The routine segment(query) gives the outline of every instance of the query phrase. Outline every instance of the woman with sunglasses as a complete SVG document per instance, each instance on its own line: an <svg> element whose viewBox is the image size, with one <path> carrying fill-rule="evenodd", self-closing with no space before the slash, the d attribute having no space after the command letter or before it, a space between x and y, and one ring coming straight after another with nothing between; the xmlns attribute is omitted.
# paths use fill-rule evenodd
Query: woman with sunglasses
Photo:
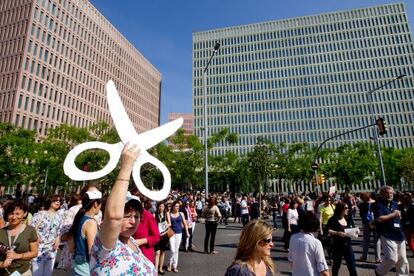
<svg viewBox="0 0 414 276"><path fill-rule="evenodd" d="M225 276L255 275L258 276L268 276L275 275L275 266L270 256L272 247L273 247L272 235L273 227L260 219L251 221L245 225L241 233L240 239L235 258L231 266L226 271Z"/></svg>
<svg viewBox="0 0 414 276"><path fill-rule="evenodd" d="M18 272L18 275L31 275L30 268L30 260L38 255L38 240L36 231L33 227L26 225L25 220L27 214L28 206L24 203L20 201L13 201L8 203L5 207L4 218L8 221L8 226L0 230L0 242L3 246L7 246L7 251L0 255L0 275L16 274L13 272Z"/></svg>
<svg viewBox="0 0 414 276"><path fill-rule="evenodd" d="M131 195L128 191L128 187L132 170L136 159L140 154L135 145L131 146L127 143L124 148L121 155L121 167L114 185L105 205L104 218L101 228L95 239L91 252L90 263L91 275L156 275L155 267L142 253L135 239L132 237L138 226L143 210L141 203L137 197Z"/></svg>
<svg viewBox="0 0 414 276"><path fill-rule="evenodd" d="M63 224L63 212L58 212L61 206L61 198L58 194L50 197L46 200L45 209L44 211L40 211L34 215L30 223L37 231L39 242L39 252L37 257L32 261L32 272L34 276L48 275L52 275L53 270L58 248L60 244L61 227Z"/></svg>
<svg viewBox="0 0 414 276"><path fill-rule="evenodd" d="M318 206L319 220L320 224L320 234L319 238L321 241L327 253L327 258L328 264L332 264L332 255L330 237L328 234L328 231L326 227L328 220L332 217L334 213L335 207L333 204L333 199L327 195L324 195L322 199L323 203Z"/></svg>
<svg viewBox="0 0 414 276"><path fill-rule="evenodd" d="M332 236L332 251L333 257L332 276L337 276L338 275L342 260L343 257L346 262L349 273L349 275L353 276L357 275L356 269L355 258L351 243L351 238L345 234L345 230L348 226L346 218L349 212L347 204L340 202L336 204L334 214L328 221L326 227L330 236Z"/></svg>
<svg viewBox="0 0 414 276"><path fill-rule="evenodd" d="M89 268L90 254L93 243L98 230L98 223L94 218L99 212L101 208L102 193L95 188L94 189L86 192L82 199L82 205L75 217L72 226L69 231L70 236L72 236L75 248L73 258L73 275L89 275Z"/></svg>

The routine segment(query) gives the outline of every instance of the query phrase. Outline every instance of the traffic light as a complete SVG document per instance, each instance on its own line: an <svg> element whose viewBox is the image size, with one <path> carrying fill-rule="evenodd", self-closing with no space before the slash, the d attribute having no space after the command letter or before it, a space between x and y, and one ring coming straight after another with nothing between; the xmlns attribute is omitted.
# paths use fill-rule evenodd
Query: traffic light
<svg viewBox="0 0 414 276"><path fill-rule="evenodd" d="M377 128L378 126L379 135L383 135L387 133L387 126L383 118L379 117L376 121Z"/></svg>
<svg viewBox="0 0 414 276"><path fill-rule="evenodd" d="M324 174L321 174L320 177L320 183L325 183L325 178Z"/></svg>

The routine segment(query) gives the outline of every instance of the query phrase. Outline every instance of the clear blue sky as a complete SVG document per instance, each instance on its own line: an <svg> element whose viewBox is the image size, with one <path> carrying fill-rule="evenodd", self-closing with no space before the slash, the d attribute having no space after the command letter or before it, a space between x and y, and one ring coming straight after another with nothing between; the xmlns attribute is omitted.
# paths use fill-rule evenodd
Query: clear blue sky
<svg viewBox="0 0 414 276"><path fill-rule="evenodd" d="M192 32L238 25L331 12L340 10L366 7L388 3L405 2L412 33L414 29L414 0L275 0L117 0L89 0L161 73L162 79L161 123L165 123L169 112L192 113Z"/></svg>

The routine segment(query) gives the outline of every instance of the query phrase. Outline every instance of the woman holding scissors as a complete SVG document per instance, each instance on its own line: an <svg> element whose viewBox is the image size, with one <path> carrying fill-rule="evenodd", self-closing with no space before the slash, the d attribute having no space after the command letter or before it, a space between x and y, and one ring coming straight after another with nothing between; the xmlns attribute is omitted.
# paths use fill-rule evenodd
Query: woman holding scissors
<svg viewBox="0 0 414 276"><path fill-rule="evenodd" d="M134 163L140 153L137 149L135 145L131 146L127 143L124 148L121 155L121 167L117 178L107 201L102 225L93 245L90 260L91 275L156 275L156 271L154 266L142 253L138 245L132 236L135 232L140 221L140 217L143 211L142 206L138 198L127 194L130 178Z"/></svg>

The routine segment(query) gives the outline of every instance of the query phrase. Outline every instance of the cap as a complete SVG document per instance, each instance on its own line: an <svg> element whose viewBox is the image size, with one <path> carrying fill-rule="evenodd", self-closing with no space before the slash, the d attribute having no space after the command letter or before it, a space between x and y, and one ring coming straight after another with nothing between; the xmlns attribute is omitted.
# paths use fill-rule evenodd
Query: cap
<svg viewBox="0 0 414 276"><path fill-rule="evenodd" d="M92 191L87 191L86 194L88 195L89 199L93 200L94 199L101 199L102 197L102 193L98 190L90 190Z"/></svg>
<svg viewBox="0 0 414 276"><path fill-rule="evenodd" d="M139 197L136 196L131 194L128 190L126 196L126 201L125 201L126 203L130 201L131 200L136 200L140 202L140 201Z"/></svg>

